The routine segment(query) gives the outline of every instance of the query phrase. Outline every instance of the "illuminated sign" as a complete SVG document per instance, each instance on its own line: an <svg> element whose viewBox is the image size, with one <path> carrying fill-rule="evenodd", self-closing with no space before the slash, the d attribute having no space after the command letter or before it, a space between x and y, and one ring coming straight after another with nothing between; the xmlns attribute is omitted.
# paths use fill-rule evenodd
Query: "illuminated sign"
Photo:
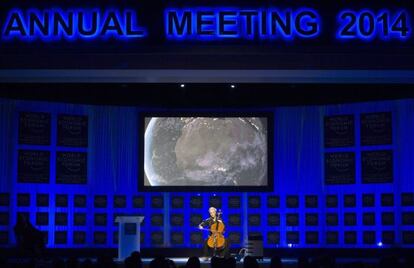
<svg viewBox="0 0 414 268"><path fill-rule="evenodd" d="M336 30L330 38L338 40L350 40L354 39L365 40L405 40L411 37L411 19L407 10L392 11L388 10L373 11L369 10L341 10L332 22L332 17L323 17L318 10L304 7L293 9L288 8L280 9L276 8L256 9L224 8L196 8L168 8L164 10L163 17L158 19L163 20L165 39L172 41L182 41L189 40L210 41L230 39L251 40L282 40L305 39L317 39L324 30L324 25L336 25ZM151 38L151 34L148 30L149 26L141 24L138 16L139 10L121 10L111 9L103 11L99 9L48 9L44 10L32 9L27 10L13 9L8 12L5 21L0 21L1 29L1 40L12 41L28 41L39 40L47 42L52 41L84 39L85 40L111 39L132 40L147 39Z"/></svg>
<svg viewBox="0 0 414 268"><path fill-rule="evenodd" d="M276 9L262 10L213 9L179 10L171 9L166 11L165 15L166 19L166 34L168 38L199 39L241 38L249 39L260 38L258 39L271 38L291 39L296 37L303 38L309 38L317 36L320 32L321 28L319 14L314 10L310 9L288 10L276 10Z"/></svg>
<svg viewBox="0 0 414 268"><path fill-rule="evenodd" d="M7 39L34 40L32 39L53 40L87 38L91 39L112 37L117 39L134 38L141 38L145 37L146 33L144 28L139 26L137 19L136 12L129 10L122 12L115 10L110 10L103 13L97 10L78 10L64 11L63 10L46 10L42 11L36 10L29 10L26 12L19 10L14 10L10 12L2 32L3 38Z"/></svg>
<svg viewBox="0 0 414 268"><path fill-rule="evenodd" d="M386 10L376 13L368 10L364 10L356 12L351 10L344 10L338 16L338 23L339 25L337 33L337 39L372 39L376 38L387 39L405 39L409 37L411 30L407 12L403 11L393 13Z"/></svg>

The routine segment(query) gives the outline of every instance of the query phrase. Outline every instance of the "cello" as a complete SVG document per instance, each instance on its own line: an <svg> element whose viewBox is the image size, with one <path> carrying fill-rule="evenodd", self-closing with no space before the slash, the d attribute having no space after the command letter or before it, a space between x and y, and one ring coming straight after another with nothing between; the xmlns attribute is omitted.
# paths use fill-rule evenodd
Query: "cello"
<svg viewBox="0 0 414 268"><path fill-rule="evenodd" d="M224 248L225 246L225 239L223 235L225 228L225 226L223 222L218 220L218 219L221 214L219 211L217 216L216 214L215 222L210 226L210 230L211 234L207 240L207 244L210 248L214 249L214 253L215 252Z"/></svg>

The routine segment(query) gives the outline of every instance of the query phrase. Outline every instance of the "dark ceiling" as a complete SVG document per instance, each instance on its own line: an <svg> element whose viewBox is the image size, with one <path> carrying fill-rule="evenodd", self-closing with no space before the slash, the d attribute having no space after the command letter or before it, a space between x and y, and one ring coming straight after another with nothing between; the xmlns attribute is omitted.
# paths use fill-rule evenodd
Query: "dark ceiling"
<svg viewBox="0 0 414 268"><path fill-rule="evenodd" d="M339 84L235 84L233 89L230 84L187 84L182 88L180 84L106 84L0 84L0 98L5 98L88 104L137 106L148 107L169 107L173 108L188 107L219 107L223 108L230 107L260 107L327 104L414 98L414 91L411 85Z"/></svg>

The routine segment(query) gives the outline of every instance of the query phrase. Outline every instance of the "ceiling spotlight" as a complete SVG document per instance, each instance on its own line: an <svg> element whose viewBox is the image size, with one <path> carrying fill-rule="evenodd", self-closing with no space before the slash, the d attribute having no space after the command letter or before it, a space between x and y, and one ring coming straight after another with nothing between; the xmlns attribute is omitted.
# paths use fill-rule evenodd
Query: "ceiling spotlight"
<svg viewBox="0 0 414 268"><path fill-rule="evenodd" d="M180 84L181 89L182 88L185 88L185 84Z"/></svg>

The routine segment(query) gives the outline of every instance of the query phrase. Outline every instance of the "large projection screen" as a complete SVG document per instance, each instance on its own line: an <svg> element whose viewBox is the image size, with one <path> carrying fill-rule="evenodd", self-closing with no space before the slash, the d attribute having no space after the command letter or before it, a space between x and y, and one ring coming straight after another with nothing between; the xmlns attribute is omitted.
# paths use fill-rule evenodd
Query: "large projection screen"
<svg viewBox="0 0 414 268"><path fill-rule="evenodd" d="M164 112L162 113L143 113L140 117L140 163L139 190L144 191L273 191L272 153L273 127L273 113L206 113L188 112L184 113Z"/></svg>

